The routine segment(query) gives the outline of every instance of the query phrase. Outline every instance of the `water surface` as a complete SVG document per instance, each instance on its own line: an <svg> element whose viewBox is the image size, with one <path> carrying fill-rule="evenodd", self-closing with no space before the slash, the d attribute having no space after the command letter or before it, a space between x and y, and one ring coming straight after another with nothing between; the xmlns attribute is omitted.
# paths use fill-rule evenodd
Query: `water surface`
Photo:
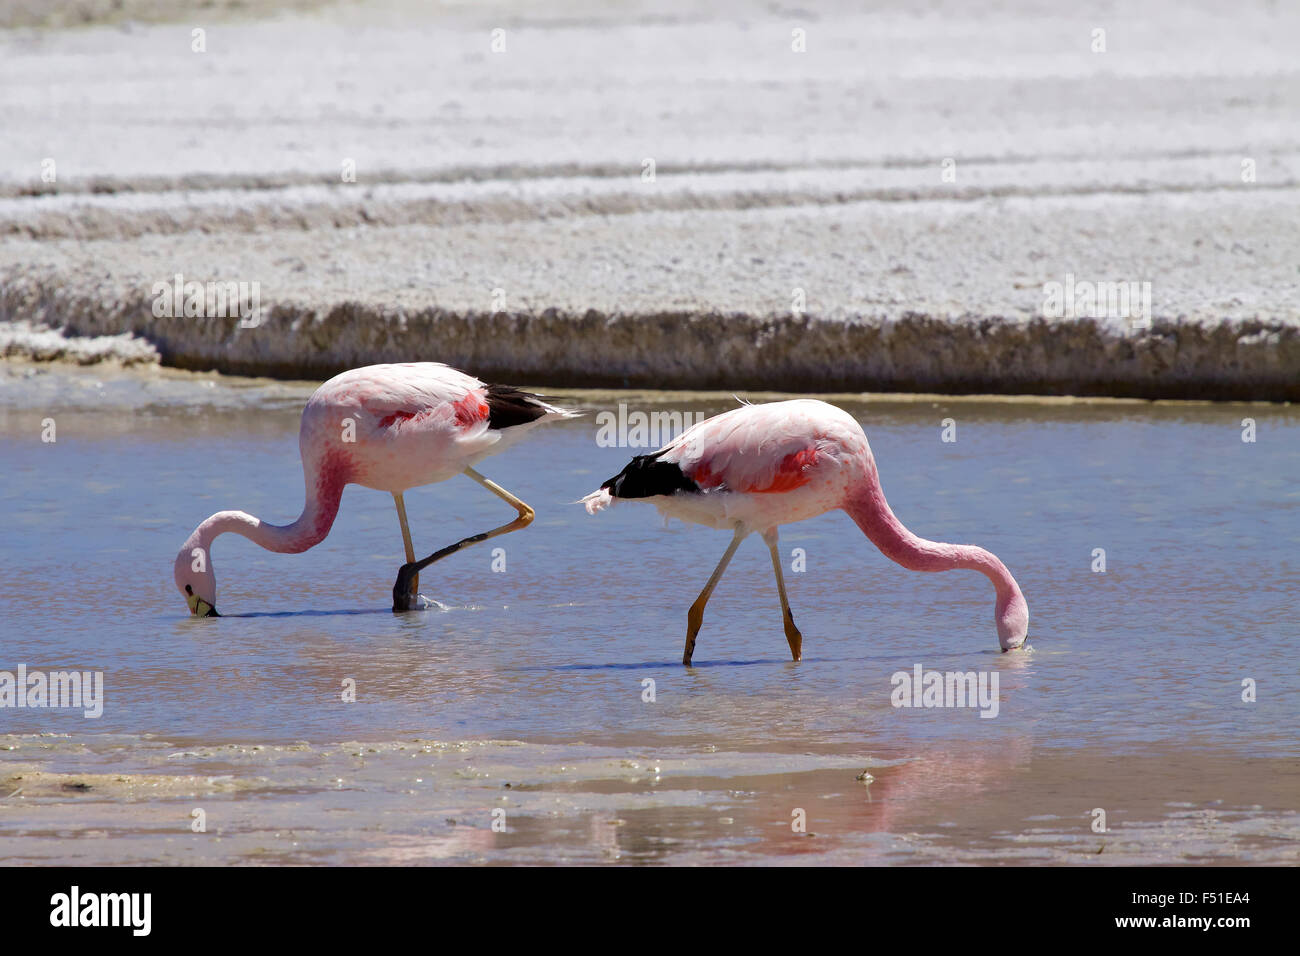
<svg viewBox="0 0 1300 956"><path fill-rule="evenodd" d="M188 532L212 511L236 507L278 524L294 520L303 505L296 419L311 386L138 370L130 373L12 364L0 366L0 444L4 529L0 537L0 668L103 670L104 713L0 708L0 859L16 862L1069 862L1297 862L1300 796L1296 554L1300 553L1300 420L1289 406L836 397L865 424L892 508L918 535L988 547L1012 568L1031 606L1030 652L998 654L990 585L976 573L915 574L891 564L838 512L783 529L787 567L801 548L807 571L786 573L806 658L789 662L767 551L756 538L745 542L710 604L691 670L680 665L686 610L728 543L724 533L663 521L651 507L628 505L592 518L572 503L644 449L598 447L596 418L549 427L479 469L538 509L533 527L457 554L421 576L435 610L396 616L387 609L403 546L390 496L350 486L330 537L304 555L273 555L234 535L213 546L222 619L191 620L171 582L171 561ZM406 494L417 550L425 553L512 517L505 505L466 478ZM891 707L891 675L915 667L998 674L998 712ZM725 395L586 393L567 398L591 408L719 412L735 403ZM1094 809L1105 809L1109 833L1093 832ZM205 811L207 833L190 831L195 808ZM957 442L940 440L945 418L955 420ZM57 441L40 441L45 420L54 419ZM1254 419L1256 441L1242 442L1244 418ZM1242 701L1245 680L1255 681L1257 701ZM505 810L505 832L493 832L494 810Z"/></svg>

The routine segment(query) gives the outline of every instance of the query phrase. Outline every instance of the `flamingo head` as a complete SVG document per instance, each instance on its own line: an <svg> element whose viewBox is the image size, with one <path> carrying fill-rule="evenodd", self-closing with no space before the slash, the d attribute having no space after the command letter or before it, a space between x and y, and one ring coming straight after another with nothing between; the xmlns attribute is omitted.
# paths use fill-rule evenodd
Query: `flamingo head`
<svg viewBox="0 0 1300 956"><path fill-rule="evenodd" d="M215 606L216 581L207 549L188 541L178 554L174 566L174 580L192 615L199 617L219 616Z"/></svg>
<svg viewBox="0 0 1300 956"><path fill-rule="evenodd" d="M995 613L1000 646L1004 652L1020 648L1027 640L1029 616L1027 603L1017 585L1013 587L1007 596L998 600Z"/></svg>

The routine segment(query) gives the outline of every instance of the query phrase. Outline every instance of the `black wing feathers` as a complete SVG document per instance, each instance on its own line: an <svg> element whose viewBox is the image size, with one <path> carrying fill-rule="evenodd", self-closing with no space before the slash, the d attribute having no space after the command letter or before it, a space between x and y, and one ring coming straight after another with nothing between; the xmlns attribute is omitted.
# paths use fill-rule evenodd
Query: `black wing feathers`
<svg viewBox="0 0 1300 956"><path fill-rule="evenodd" d="M625 499L672 495L680 491L699 492L699 486L682 472L676 463L658 461L666 449L649 455L635 456L622 472L603 483L601 489L608 489L613 497Z"/></svg>
<svg viewBox="0 0 1300 956"><path fill-rule="evenodd" d="M547 409L537 403L538 397L511 386L490 384L486 386L486 399L489 407L488 428L500 430L534 421L547 414Z"/></svg>

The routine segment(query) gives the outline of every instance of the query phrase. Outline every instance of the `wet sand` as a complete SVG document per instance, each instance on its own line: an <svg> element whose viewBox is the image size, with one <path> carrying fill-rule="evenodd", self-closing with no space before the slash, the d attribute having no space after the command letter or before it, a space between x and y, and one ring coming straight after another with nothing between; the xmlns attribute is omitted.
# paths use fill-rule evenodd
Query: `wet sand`
<svg viewBox="0 0 1300 956"><path fill-rule="evenodd" d="M742 547L711 605L691 671L679 665L685 610L726 543L705 529L663 525L652 509L627 506L592 519L571 503L639 449L598 447L595 417L550 428L482 468L539 509L535 526L503 540L507 571L492 574L490 551L465 552L421 580L438 610L394 617L387 604L402 545L389 498L350 487L331 537L302 556L271 555L236 537L213 548L224 618L191 621L170 582L171 558L191 527L213 510L239 506L272 521L292 520L302 503L295 427L311 385L174 372L0 364L0 452L7 467L3 506L15 516L0 543L0 612L7 625L1 665L104 671L104 714L0 709L0 859L7 863L813 863L1296 864L1300 835L1295 634L1298 412L1287 406L839 396L867 427L892 507L918 534L985 544L1013 568L1032 606L1031 652L998 654L987 584L975 574L913 575L885 561L841 515L786 527L781 545L807 551L808 572L788 576L807 658L789 663L764 549ZM998 672L1000 714L892 708L890 675L915 666ZM499 505L470 483L453 481L407 495L417 544L432 547L497 522ZM586 407L718 411L735 401L725 395L570 393ZM1107 548L1107 573L1091 572L1092 548ZM1242 418L1257 420L1257 443L1240 442ZM958 442L940 442L940 421L956 419ZM1240 700L1245 677L1258 681L1258 702ZM39 441L45 418L58 423L57 443ZM357 702L340 701L342 679L356 680ZM1094 809L1105 809L1109 833L1092 831ZM191 832L194 809L204 810L206 833ZM643 701L644 679L655 680L656 701ZM807 832L790 829L802 809Z"/></svg>
<svg viewBox="0 0 1300 956"><path fill-rule="evenodd" d="M1300 861L1299 773L1293 759L1246 758L1208 746L1119 755L1103 749L1039 747L1028 734L1005 745L898 758L773 752L739 753L670 743L623 746L529 744L518 741L376 741L339 744L185 746L153 738L80 743L66 738L0 738L0 748L10 747L0 786L0 824L6 832L4 862L102 864L342 864L547 863L907 865L932 864L1104 865L1230 863L1293 865ZM123 766L147 767L143 772L35 771L36 766ZM1112 807L1107 834L1091 832L1093 803ZM806 832L791 830L794 811L806 811ZM191 832L195 809L204 810L206 832ZM504 810L504 831L493 831L493 810Z"/></svg>

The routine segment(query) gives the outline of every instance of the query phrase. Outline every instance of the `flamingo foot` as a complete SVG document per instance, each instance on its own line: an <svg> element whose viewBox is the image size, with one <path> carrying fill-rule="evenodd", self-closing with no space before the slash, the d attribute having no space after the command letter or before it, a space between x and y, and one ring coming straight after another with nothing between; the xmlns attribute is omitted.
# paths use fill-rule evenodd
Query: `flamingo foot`
<svg viewBox="0 0 1300 956"><path fill-rule="evenodd" d="M418 592L418 581L419 567L411 562L400 567L393 589L393 612L400 612L423 609L427 606L426 602Z"/></svg>
<svg viewBox="0 0 1300 956"><path fill-rule="evenodd" d="M798 628L795 626L792 615L788 613L784 616L784 624L785 632L791 653L792 657L792 661L797 662L801 661L802 635Z"/></svg>
<svg viewBox="0 0 1300 956"><path fill-rule="evenodd" d="M684 666L692 666L693 655L696 644L696 638L702 625L702 608L693 605L688 612L688 626L682 661Z"/></svg>

